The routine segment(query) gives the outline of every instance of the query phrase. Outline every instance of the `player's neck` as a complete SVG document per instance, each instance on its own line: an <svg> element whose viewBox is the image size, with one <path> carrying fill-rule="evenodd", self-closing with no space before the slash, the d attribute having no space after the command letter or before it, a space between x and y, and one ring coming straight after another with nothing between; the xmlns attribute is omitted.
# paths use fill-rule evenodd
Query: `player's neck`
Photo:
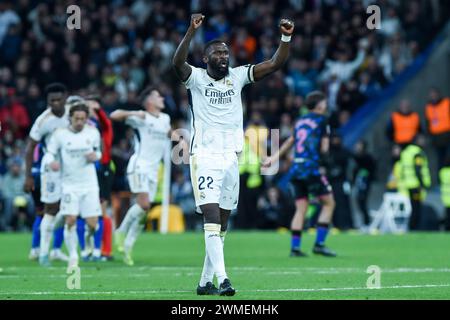
<svg viewBox="0 0 450 320"><path fill-rule="evenodd" d="M154 109L150 110L147 110L148 113L153 116L158 118L160 115L161 111L158 109Z"/></svg>
<svg viewBox="0 0 450 320"><path fill-rule="evenodd" d="M81 130L77 131L71 124L69 127L70 131L74 132L75 133L80 133L82 130L83 132L84 126Z"/></svg>
<svg viewBox="0 0 450 320"><path fill-rule="evenodd" d="M216 81L222 80L222 79L226 77L226 75L220 74L219 74L212 69L208 67L207 68L207 72L208 76Z"/></svg>
<svg viewBox="0 0 450 320"><path fill-rule="evenodd" d="M64 115L65 111L65 110L58 111L58 112L52 109L51 108L51 112L56 116L60 118Z"/></svg>

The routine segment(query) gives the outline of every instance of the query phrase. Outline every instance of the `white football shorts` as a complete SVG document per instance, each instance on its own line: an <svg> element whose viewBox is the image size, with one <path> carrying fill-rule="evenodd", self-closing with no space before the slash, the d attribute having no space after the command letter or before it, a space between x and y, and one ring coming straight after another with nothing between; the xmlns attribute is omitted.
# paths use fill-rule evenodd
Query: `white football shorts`
<svg viewBox="0 0 450 320"><path fill-rule="evenodd" d="M42 203L51 204L59 202L61 198L62 184L61 171L54 171L50 169L49 164L44 155L42 161L40 173L40 191L41 195L40 199Z"/></svg>
<svg viewBox="0 0 450 320"><path fill-rule="evenodd" d="M148 193L150 202L153 202L156 194L157 188L158 177L159 163L156 165L145 162L138 158L133 155L130 159L127 168L127 177L131 193Z"/></svg>
<svg viewBox="0 0 450 320"><path fill-rule="evenodd" d="M60 204L60 208L61 214L65 216L70 215L78 216L79 215L83 218L98 217L102 215L100 202L99 189L78 189L66 188L62 187L62 195Z"/></svg>
<svg viewBox="0 0 450 320"><path fill-rule="evenodd" d="M237 208L239 193L239 177L238 156L233 152L221 154L194 154L190 156L190 169L191 179L197 211L200 212L198 207L205 204L214 203L218 203L220 208L227 210L232 210Z"/></svg>

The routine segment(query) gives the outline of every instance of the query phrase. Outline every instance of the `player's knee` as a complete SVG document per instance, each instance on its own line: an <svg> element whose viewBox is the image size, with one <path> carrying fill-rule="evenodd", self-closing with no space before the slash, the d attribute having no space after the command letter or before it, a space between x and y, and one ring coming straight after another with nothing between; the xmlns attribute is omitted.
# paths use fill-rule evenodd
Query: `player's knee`
<svg viewBox="0 0 450 320"><path fill-rule="evenodd" d="M220 210L218 204L207 204L200 206L203 214L204 216L204 222L206 223L210 223L217 224L221 225L221 219Z"/></svg>
<svg viewBox="0 0 450 320"><path fill-rule="evenodd" d="M336 205L334 198L332 195L331 195L324 197L322 201L324 206L326 206L329 210L333 211Z"/></svg>
<svg viewBox="0 0 450 320"><path fill-rule="evenodd" d="M68 225L70 227L74 226L76 223L76 216L66 216L65 221L66 225Z"/></svg>
<svg viewBox="0 0 450 320"><path fill-rule="evenodd" d="M46 204L45 207L45 211L46 213L54 216L58 213L59 209L59 205L58 203L55 203L51 204Z"/></svg>
<svg viewBox="0 0 450 320"><path fill-rule="evenodd" d="M149 211L151 206L150 203L145 203L145 202L138 205L142 208L142 210L146 212Z"/></svg>
<svg viewBox="0 0 450 320"><path fill-rule="evenodd" d="M137 197L137 202L140 207L145 211L148 211L150 208L150 202L147 195L145 194L139 194Z"/></svg>
<svg viewBox="0 0 450 320"><path fill-rule="evenodd" d="M98 219L96 218L94 219L87 219L86 221L88 226L91 230L95 230L97 226L98 222Z"/></svg>

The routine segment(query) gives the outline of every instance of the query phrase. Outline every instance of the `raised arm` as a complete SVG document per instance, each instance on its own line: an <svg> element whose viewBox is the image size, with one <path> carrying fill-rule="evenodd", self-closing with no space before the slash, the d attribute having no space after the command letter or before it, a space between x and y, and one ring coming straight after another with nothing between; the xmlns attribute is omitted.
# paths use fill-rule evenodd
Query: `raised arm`
<svg viewBox="0 0 450 320"><path fill-rule="evenodd" d="M131 116L135 116L144 119L145 117L145 112L141 110L139 111L130 111L119 109L117 110L116 110L110 114L110 118L115 121L123 121L127 119L127 118Z"/></svg>
<svg viewBox="0 0 450 320"><path fill-rule="evenodd" d="M178 76L183 82L187 80L191 73L192 69L186 61L188 56L190 42L194 36L196 31L201 25L203 21L205 16L199 13L197 14L191 14L191 22L189 27L184 37L175 52L172 62L174 68Z"/></svg>
<svg viewBox="0 0 450 320"><path fill-rule="evenodd" d="M291 36L294 30L294 24L291 20L285 19L281 19L280 24L280 30L282 34L281 40L278 48L271 59L257 64L254 68L254 77L255 81L259 80L272 73L278 70L283 66L287 59L289 54L289 44Z"/></svg>

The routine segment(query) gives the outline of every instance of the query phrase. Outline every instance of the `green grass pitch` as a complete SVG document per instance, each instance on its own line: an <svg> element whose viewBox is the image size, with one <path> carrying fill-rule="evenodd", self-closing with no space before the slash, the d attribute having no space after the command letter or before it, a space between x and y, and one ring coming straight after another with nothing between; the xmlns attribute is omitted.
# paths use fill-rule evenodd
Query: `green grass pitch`
<svg viewBox="0 0 450 320"><path fill-rule="evenodd" d="M233 297L198 297L195 293L204 259L204 241L202 232L164 235L152 233L143 234L138 240L134 251L135 267L128 267L123 264L118 253L114 262L81 263L81 289L67 290L66 265L61 262L53 263L53 268L43 269L35 262L27 259L31 234L0 234L0 300L9 299L166 299L170 300L195 299L371 299L450 299L450 234L438 233L416 233L401 235L364 235L347 233L329 236L328 245L338 253L337 259L310 255L306 258L288 258L290 238L289 233L265 232L231 232L227 235L225 246L227 272L238 293ZM374 264L381 268L381 289L368 289L366 285L368 277L367 268ZM302 246L309 254L315 235L305 233Z"/></svg>

